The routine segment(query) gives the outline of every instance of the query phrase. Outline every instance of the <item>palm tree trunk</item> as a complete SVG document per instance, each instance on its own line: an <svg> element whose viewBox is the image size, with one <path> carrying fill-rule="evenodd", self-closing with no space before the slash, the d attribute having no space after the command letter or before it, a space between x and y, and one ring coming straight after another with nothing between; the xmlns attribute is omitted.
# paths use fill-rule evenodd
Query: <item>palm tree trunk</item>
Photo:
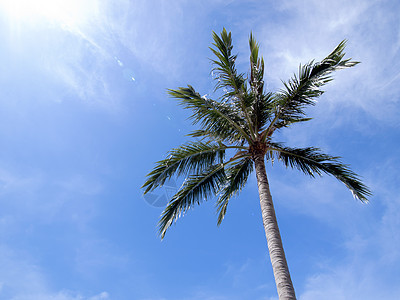
<svg viewBox="0 0 400 300"><path fill-rule="evenodd" d="M281 238L276 218L265 167L264 154L256 154L254 157L255 166L259 192L262 216L269 252L278 293L280 300L296 300L294 288L291 279L287 263L285 256Z"/></svg>

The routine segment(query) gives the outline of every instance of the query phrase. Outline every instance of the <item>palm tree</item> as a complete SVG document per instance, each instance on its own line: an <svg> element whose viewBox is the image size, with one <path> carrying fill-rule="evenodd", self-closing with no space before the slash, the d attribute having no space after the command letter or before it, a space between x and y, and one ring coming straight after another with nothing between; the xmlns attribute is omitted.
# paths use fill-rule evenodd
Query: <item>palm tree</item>
<svg viewBox="0 0 400 300"><path fill-rule="evenodd" d="M178 100L183 107L192 110L191 120L200 127L188 135L198 139L171 150L166 158L156 163L155 167L147 176L147 180L143 186L145 194L161 186L173 176L187 176L182 186L172 198L162 214L159 223L159 234L163 239L167 229L182 215L195 205L217 195L218 226L222 222L230 199L243 188L251 172L255 169L259 193L262 216L269 252L275 278L279 299L296 299L286 260L269 187L264 161L278 160L286 166L299 170L312 177L325 173L333 176L346 185L355 198L367 203L370 191L348 167L340 162L340 158L323 153L316 147L292 148L273 140L274 133L295 123L309 121L304 111L307 106L314 105L317 98L324 93L320 88L332 80L331 73L337 70L351 67L359 63L343 58L346 41L342 41L321 63L312 61L300 67L298 75L283 83L283 89L274 93L264 91L264 59L259 57L259 46L251 33L249 38L250 54L250 70L248 76L237 71L235 65L236 55L232 55L232 43L231 34L224 29L219 36L213 31L214 47L210 48L216 57L212 62L217 81L215 90L221 92L222 96L216 101L200 95L191 85L173 90L168 90L169 94ZM230 158L225 157L229 153L235 153Z"/></svg>

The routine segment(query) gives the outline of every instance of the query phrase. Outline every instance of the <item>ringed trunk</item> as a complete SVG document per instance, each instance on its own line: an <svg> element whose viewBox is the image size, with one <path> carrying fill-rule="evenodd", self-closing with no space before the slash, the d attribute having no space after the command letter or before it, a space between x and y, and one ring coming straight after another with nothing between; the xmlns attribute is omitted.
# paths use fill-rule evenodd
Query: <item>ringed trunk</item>
<svg viewBox="0 0 400 300"><path fill-rule="evenodd" d="M265 167L264 156L263 152L258 154L254 155L254 160L258 186L263 223L267 240L268 247L277 289L280 300L296 300L294 288L291 279L288 267L277 222L268 181Z"/></svg>

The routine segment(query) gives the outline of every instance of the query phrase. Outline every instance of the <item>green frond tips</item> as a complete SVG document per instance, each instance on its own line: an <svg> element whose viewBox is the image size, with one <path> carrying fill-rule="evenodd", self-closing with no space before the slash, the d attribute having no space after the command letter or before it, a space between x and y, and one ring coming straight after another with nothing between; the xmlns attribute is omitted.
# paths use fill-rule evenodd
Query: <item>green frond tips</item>
<svg viewBox="0 0 400 300"><path fill-rule="evenodd" d="M224 28L219 37L214 31L213 36L214 42L213 44L214 48L210 46L210 49L217 59L210 59L214 66L212 70L216 75L216 81L215 90L222 89L227 91L223 97L224 99L238 97L240 98L240 95L245 85L245 81L244 74L240 74L237 72L235 62L238 56L232 54L233 44L232 46L231 32L228 33L225 28Z"/></svg>
<svg viewBox="0 0 400 300"><path fill-rule="evenodd" d="M166 180L170 179L174 175L178 176L185 175L191 172L197 173L202 171L217 163L222 163L225 155L226 145L209 142L190 142L172 150L167 154L167 158L158 162L153 170L147 175L148 179L142 187L145 188L144 194L145 194L164 184Z"/></svg>
<svg viewBox="0 0 400 300"><path fill-rule="evenodd" d="M250 85L252 89L253 94L257 95L261 95L263 91L264 81L263 83L264 69L264 61L262 57L261 60L258 56L259 52L259 45L256 41L251 32L249 40L250 54Z"/></svg>
<svg viewBox="0 0 400 300"><path fill-rule="evenodd" d="M231 142L235 142L243 140L250 142L251 140L250 133L245 121L238 112L236 108L226 103L219 102L201 97L189 84L187 88L180 87L176 90L168 90L169 94L173 97L179 100L181 105L185 108L190 109L193 111L191 118L194 124L200 123L202 130L217 132Z"/></svg>
<svg viewBox="0 0 400 300"><path fill-rule="evenodd" d="M281 118L281 120L280 121L276 123L275 128L278 129L286 127L288 127L292 124L297 123L304 122L312 120L312 118L292 118L288 117L286 118Z"/></svg>
<svg viewBox="0 0 400 300"><path fill-rule="evenodd" d="M276 153L278 159L287 167L295 168L312 177L316 175L320 176L324 173L333 176L344 184L351 192L355 198L363 202L368 202L368 198L371 194L370 190L363 184L356 173L349 169L349 167L341 162L339 157L334 157L320 152L320 149L312 147L304 148L295 148L283 147L279 144L271 144L270 149Z"/></svg>
<svg viewBox="0 0 400 300"><path fill-rule="evenodd" d="M250 33L249 41L249 45L251 54L250 55L250 63L253 64L257 64L258 61L259 45L256 41L252 33Z"/></svg>
<svg viewBox="0 0 400 300"><path fill-rule="evenodd" d="M216 85L216 89L223 88L227 88L236 91L240 89L244 82L243 74L237 74L235 63L237 55L232 55L233 46L230 32L228 33L224 27L220 37L214 31L213 34L214 43L213 44L214 48L210 48L210 49L216 57L218 59L211 60L214 65L213 72L217 73L218 81Z"/></svg>
<svg viewBox="0 0 400 300"><path fill-rule="evenodd" d="M355 61L351 61L351 58L344 60L343 59L345 55L344 51L347 43L347 39L343 40L342 40L336 48L320 63L322 64L326 64L335 65L337 69L344 68L346 68L354 66L360 63L361 62Z"/></svg>
<svg viewBox="0 0 400 300"><path fill-rule="evenodd" d="M243 73L238 73L235 64L237 56L232 54L232 44L231 33L229 33L224 29L219 37L215 32L213 32L214 48L210 48L213 53L216 57L216 59L211 60L214 66L212 71L216 73L217 77L217 82L215 88L216 90L221 89L225 90L221 98L222 102L229 102L231 106L246 123L244 127L247 128L249 140L247 139L249 143L251 138L256 139L256 134L250 113L251 107L257 97L250 95L248 91L248 82ZM252 67L255 80L249 84L253 87L257 85L256 89L252 88L253 93L262 94L263 86L262 78L263 74L263 61L258 59ZM258 54L258 50L254 50Z"/></svg>
<svg viewBox="0 0 400 300"><path fill-rule="evenodd" d="M196 204L200 204L203 199L206 200L211 196L215 195L219 190L221 186L225 185L226 181L226 176L224 170L224 166L221 162L221 164L214 165L199 174L189 176L181 188L172 199L162 214L159 223L159 234L163 240L167 229L182 215L186 213L188 209L192 207Z"/></svg>
<svg viewBox="0 0 400 300"><path fill-rule="evenodd" d="M253 160L248 156L242 159L234 164L230 167L226 169L227 178L226 184L222 189L218 200L216 204L217 208L218 216L217 224L220 225L223 220L226 213L227 208L229 200L242 189L245 185L250 174L253 170Z"/></svg>
<svg viewBox="0 0 400 300"><path fill-rule="evenodd" d="M277 109L275 113L276 117L276 122L283 117L294 119L298 118L302 118L306 115L303 110L306 106L315 104L316 99L324 93L320 88L334 79L331 75L334 71L355 66L360 62L351 61L351 59L343 59L345 55L344 51L346 43L346 41L342 41L327 57L320 62L316 62L312 61L304 65L300 65L298 75L294 75L288 82L284 82L284 89L277 94L277 100L276 105Z"/></svg>

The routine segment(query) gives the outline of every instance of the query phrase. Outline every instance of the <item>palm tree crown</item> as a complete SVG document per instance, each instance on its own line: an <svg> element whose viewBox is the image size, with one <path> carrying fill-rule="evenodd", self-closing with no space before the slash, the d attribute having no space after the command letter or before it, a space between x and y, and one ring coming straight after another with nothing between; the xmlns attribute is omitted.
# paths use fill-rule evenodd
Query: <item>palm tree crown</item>
<svg viewBox="0 0 400 300"><path fill-rule="evenodd" d="M249 40L250 52L250 70L247 76L237 71L235 65L236 55L232 54L232 42L231 35L224 28L220 35L213 33L214 47L210 48L216 58L212 61L217 81L215 90L222 91L222 96L216 101L200 95L191 85L168 91L186 109L192 110L191 120L200 128L188 134L199 139L171 150L165 159L158 162L155 167L147 176L147 180L143 186L145 194L162 185L173 176L185 176L185 182L172 198L162 214L159 223L159 233L163 239L167 229L190 208L213 196L217 196L218 225L222 222L230 199L243 188L250 174L255 168L260 198L260 202L265 232L279 297L279 299L296 299L283 248L274 210L265 168L265 161L279 160L287 167L295 168L312 177L325 173L333 176L346 185L355 197L365 203L371 191L360 181L357 175L341 162L340 158L322 153L320 149L314 147L300 148L291 148L273 139L274 132L287 127L294 123L309 121L305 113L305 108L316 103L316 99L323 94L322 87L332 80L332 72L354 66L358 63L344 58L346 41L342 41L321 63L312 61L300 66L298 75L283 83L283 87L280 91L273 93L264 90L264 59L259 57L259 46L251 33ZM229 153L234 153L231 157L227 157Z"/></svg>
<svg viewBox="0 0 400 300"><path fill-rule="evenodd" d="M178 99L183 107L193 111L191 118L194 124L200 125L200 129L188 134L193 137L200 137L201 141L190 142L170 151L166 159L159 161L154 169L148 174L148 178L143 187L147 193L162 185L174 175L187 177L185 183L172 199L162 215L159 226L162 239L167 230L177 218L195 204L199 204L202 200L217 195L218 219L218 225L224 219L229 199L243 188L253 168L253 158L256 153L262 153L268 161L275 158L288 167L295 168L312 177L325 173L333 176L345 184L357 199L366 202L370 191L349 168L341 163L339 158L325 154L315 147L301 148L286 147L283 143L274 142L272 137L275 131L295 123L309 121L305 116L304 108L316 104L315 100L323 94L321 87L332 80L331 73L339 69L351 67L359 63L343 57L346 41L342 41L321 63L312 61L299 67L299 73L283 84L285 88L275 93L264 91L264 60L258 56L259 46L251 33L249 40L250 52L250 72L249 77L237 72L235 65L236 55L232 55L232 42L231 35L224 28L220 36L213 32L214 48L210 48L216 57L213 70L217 75L216 90L222 89L225 94L217 101L199 95L191 85L168 91L172 97ZM230 158L224 157L227 149L236 149L237 153Z"/></svg>

